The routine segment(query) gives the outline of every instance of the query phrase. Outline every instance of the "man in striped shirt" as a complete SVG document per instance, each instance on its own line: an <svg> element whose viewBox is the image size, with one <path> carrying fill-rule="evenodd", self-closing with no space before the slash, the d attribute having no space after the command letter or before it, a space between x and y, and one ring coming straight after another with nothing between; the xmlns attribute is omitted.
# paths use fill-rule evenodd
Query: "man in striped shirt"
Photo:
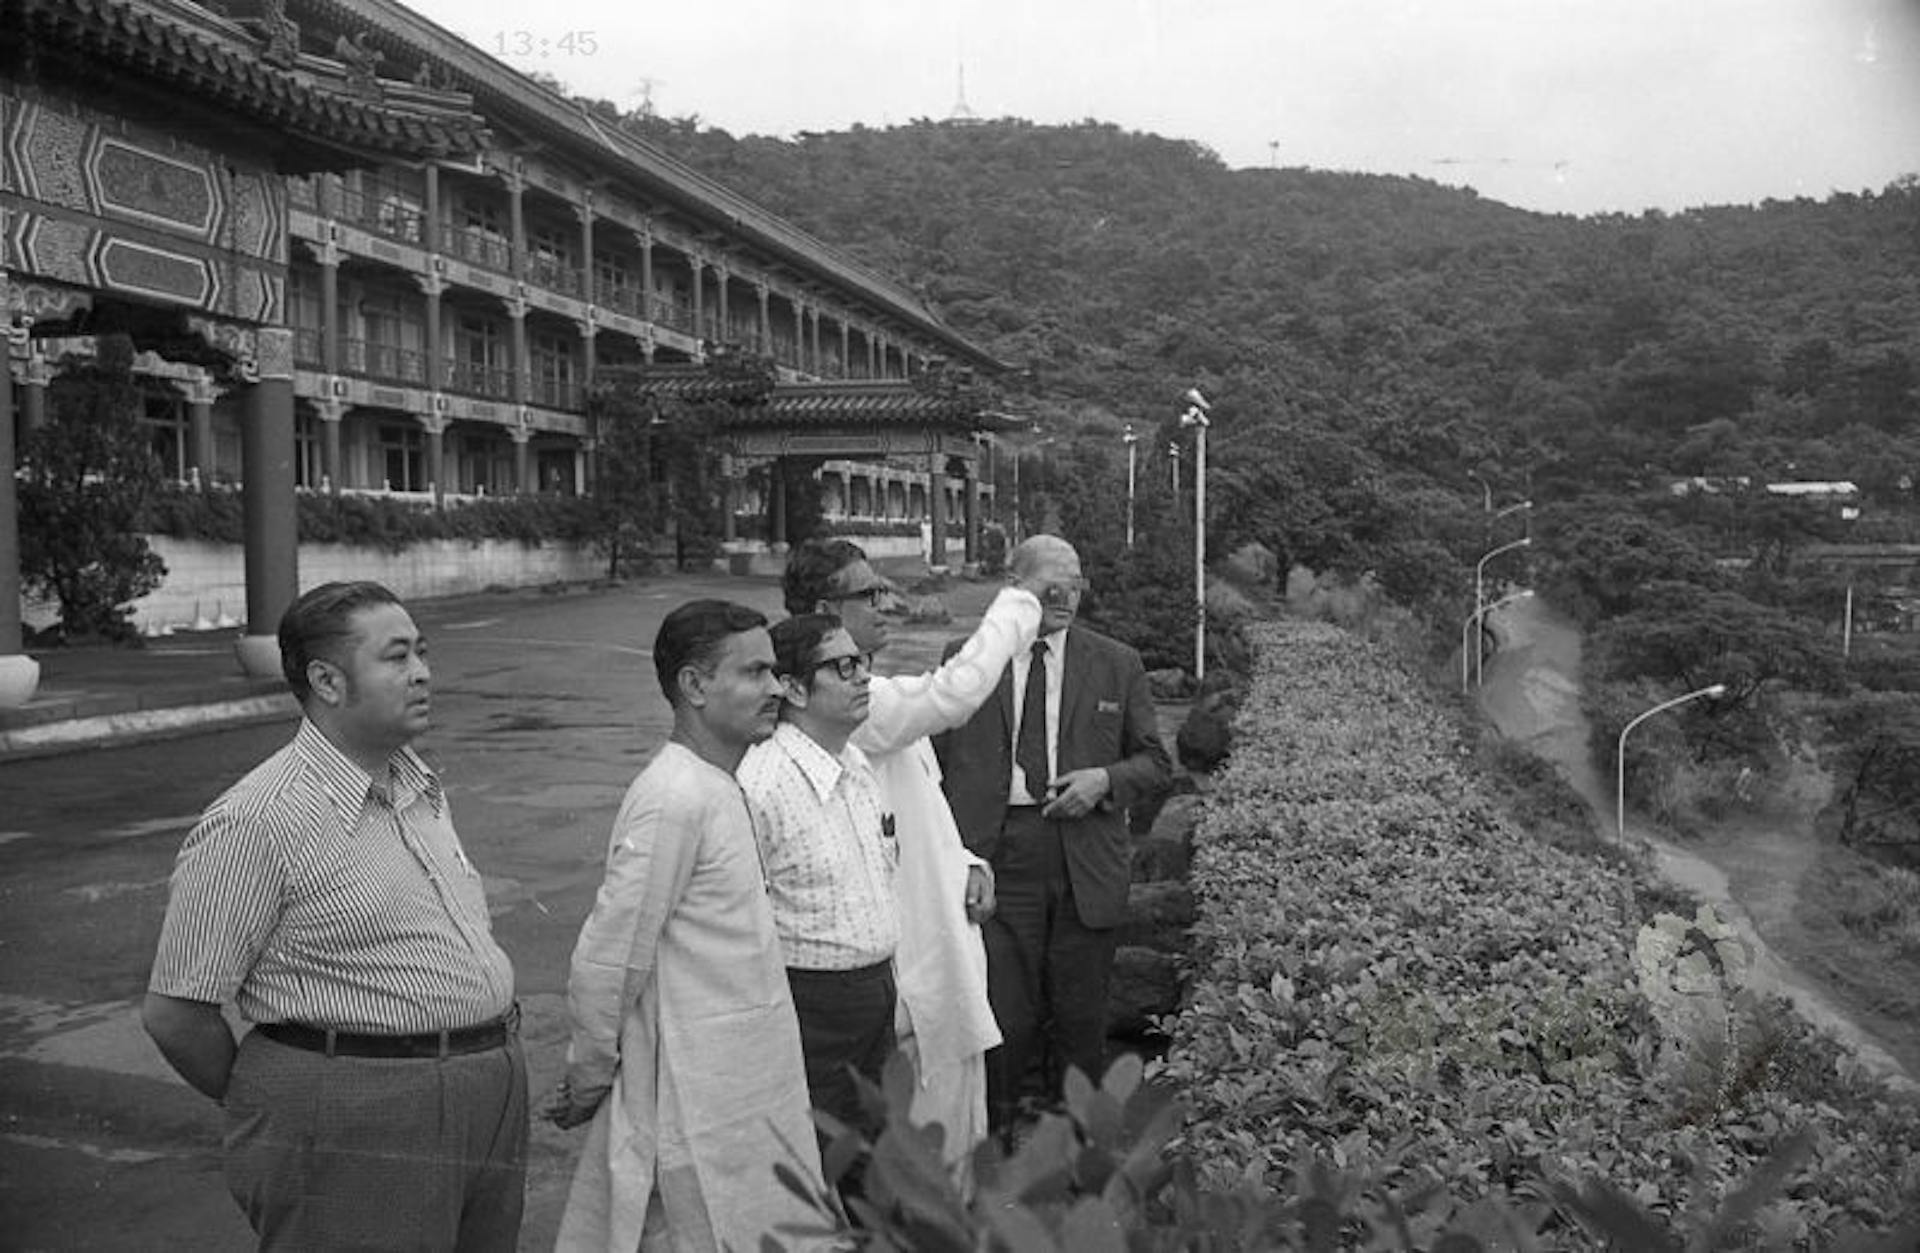
<svg viewBox="0 0 1920 1253"><path fill-rule="evenodd" d="M225 1108L228 1184L265 1248L514 1250L522 1213L528 1127L526 1081L510 962L492 938L482 880L460 846L440 781L410 745L428 726L431 709L425 639L394 594L376 583L322 584L297 599L278 626L283 669L305 715L292 741L213 803L180 852L142 1018L174 1070ZM236 1043L221 1010L228 1002L255 1027Z"/></svg>

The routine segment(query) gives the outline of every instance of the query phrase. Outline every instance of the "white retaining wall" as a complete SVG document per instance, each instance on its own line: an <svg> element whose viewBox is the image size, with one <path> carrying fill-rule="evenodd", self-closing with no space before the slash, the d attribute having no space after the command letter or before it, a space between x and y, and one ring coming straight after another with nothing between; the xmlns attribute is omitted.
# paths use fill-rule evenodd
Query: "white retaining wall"
<svg viewBox="0 0 1920 1253"><path fill-rule="evenodd" d="M335 544L302 544L298 557L301 588L332 580L369 579L383 583L404 599L422 599L475 593L494 587L536 586L556 582L585 582L605 575L605 557L588 546L552 544L533 546L508 540L418 542L399 552ZM135 624L144 630L152 623L185 628L200 618L216 622L222 613L239 620L245 617L244 553L241 546L149 535L149 542L167 564L168 573L161 588L135 602ZM55 620L51 607L34 606L27 615L36 627Z"/></svg>
<svg viewBox="0 0 1920 1253"><path fill-rule="evenodd" d="M299 549L301 588L332 580L369 579L383 583L407 600L477 593L491 588L539 586L557 582L588 582L605 576L605 556L588 545L546 544L532 546L507 540L450 541L418 542L399 552L353 546L309 543ZM153 535L147 538L169 569L161 588L134 603L134 623L142 632L153 626L231 625L245 616L244 552L241 546ZM923 540L909 536L848 536L876 559L924 556ZM757 542L742 542L734 550L748 557L748 573L777 577L784 569L785 555ZM53 604L24 597L22 604L23 621L35 630L51 625L59 617ZM715 568L725 571L732 564L723 556ZM952 561L959 562L959 548L949 547Z"/></svg>

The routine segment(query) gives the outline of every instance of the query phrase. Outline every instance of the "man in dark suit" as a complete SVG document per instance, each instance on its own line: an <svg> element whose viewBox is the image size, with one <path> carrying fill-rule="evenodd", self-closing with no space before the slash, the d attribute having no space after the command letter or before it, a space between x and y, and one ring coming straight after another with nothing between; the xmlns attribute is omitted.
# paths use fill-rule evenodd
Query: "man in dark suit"
<svg viewBox="0 0 1920 1253"><path fill-rule="evenodd" d="M1047 1096L1053 1097L1068 1065L1097 1082L1104 1070L1107 999L1117 933L1126 911L1131 853L1126 811L1166 786L1172 767L1157 734L1156 715L1142 661L1136 650L1073 622L1085 584L1076 550L1060 537L1041 534L1017 546L1010 557L1011 576L1041 590L1043 615L1033 653L1016 658L999 680L997 691L966 724L935 739L949 802L967 847L990 863L996 876L997 910L985 926L990 1000L1005 1040L988 1058L989 1114L996 1131L1010 1132L1029 1068L1038 1057L1047 1061Z"/></svg>

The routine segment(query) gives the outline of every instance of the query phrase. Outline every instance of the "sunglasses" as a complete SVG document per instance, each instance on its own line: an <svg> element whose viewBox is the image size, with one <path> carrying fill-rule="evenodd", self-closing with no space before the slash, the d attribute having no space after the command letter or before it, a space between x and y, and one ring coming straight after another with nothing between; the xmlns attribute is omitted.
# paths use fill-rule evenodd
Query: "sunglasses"
<svg viewBox="0 0 1920 1253"><path fill-rule="evenodd" d="M869 607L878 608L892 592L886 584L875 584L858 590L835 595L829 598L836 603L852 600L863 600Z"/></svg>
<svg viewBox="0 0 1920 1253"><path fill-rule="evenodd" d="M851 682L863 671L871 676L874 653L863 652L826 659L813 663L812 670L831 669L842 682Z"/></svg>

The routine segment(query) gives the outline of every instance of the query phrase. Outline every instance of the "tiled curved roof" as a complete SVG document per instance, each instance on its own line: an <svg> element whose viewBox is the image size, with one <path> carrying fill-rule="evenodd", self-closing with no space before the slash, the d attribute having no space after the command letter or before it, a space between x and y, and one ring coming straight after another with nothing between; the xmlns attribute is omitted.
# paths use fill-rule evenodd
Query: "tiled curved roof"
<svg viewBox="0 0 1920 1253"><path fill-rule="evenodd" d="M596 386L603 389L627 392L641 397L695 403L725 401L740 405L763 403L775 387L772 373L719 371L699 363L661 363L647 366L601 368Z"/></svg>
<svg viewBox="0 0 1920 1253"><path fill-rule="evenodd" d="M987 408L985 391L961 385L933 385L897 380L806 382L776 382L767 376L712 369L699 363L663 363L645 367L633 367L605 373L599 385L655 399L668 399L691 403L726 401L734 406L724 422L729 429L805 428L859 426L976 431L994 431L1023 427L1026 423Z"/></svg>
<svg viewBox="0 0 1920 1253"><path fill-rule="evenodd" d="M294 139L334 149L346 148L384 157L460 156L479 151L486 139L485 121L470 111L470 97L383 81L376 96L358 93L339 62L303 55L287 68L263 60L264 43L241 28L192 6L122 0L0 0L0 25L42 47L64 49L85 58L89 66L161 82L254 121L289 133Z"/></svg>

